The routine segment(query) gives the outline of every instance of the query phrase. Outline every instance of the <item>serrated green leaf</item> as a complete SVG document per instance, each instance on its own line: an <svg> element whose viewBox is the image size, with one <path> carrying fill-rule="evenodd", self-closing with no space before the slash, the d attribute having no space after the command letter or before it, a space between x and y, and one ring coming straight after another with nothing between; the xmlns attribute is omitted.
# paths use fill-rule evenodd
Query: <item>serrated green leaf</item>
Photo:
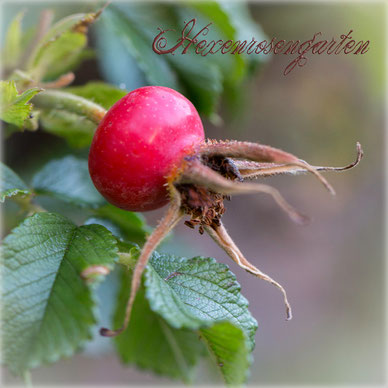
<svg viewBox="0 0 388 388"><path fill-rule="evenodd" d="M42 109L40 117L40 124L45 131L57 136L64 138L71 147L76 148L84 148L90 146L96 128L96 124L92 122L84 116L79 115L75 113L64 110L50 109L52 110Z"/></svg>
<svg viewBox="0 0 388 388"><path fill-rule="evenodd" d="M73 156L67 156L61 159L51 161L42 168L39 172L34 175L32 182L32 186L37 194L48 195L79 206L95 208L104 205L105 201L95 188L89 176L87 161Z"/></svg>
<svg viewBox="0 0 388 388"><path fill-rule="evenodd" d="M245 336L243 331L229 322L216 323L212 327L201 329L201 336L204 341L222 376L225 382L229 386L240 386L247 378L248 373L252 360L249 349L247 345Z"/></svg>
<svg viewBox="0 0 388 388"><path fill-rule="evenodd" d="M116 348L123 363L134 364L143 369L151 370L155 373L190 382L193 376L193 368L201 355L203 354L204 348L197 333L186 329L176 329L170 326L163 318L151 311L149 304L144 294L143 286L137 294L130 323L128 329L115 339ZM126 303L129 295L131 274L126 271L122 271L121 278L121 284L114 319L114 323L118 328L122 322Z"/></svg>
<svg viewBox="0 0 388 388"><path fill-rule="evenodd" d="M23 182L19 176L7 166L0 162L0 202L4 202L6 198L8 198L19 195L25 196L31 194L31 192L27 185Z"/></svg>
<svg viewBox="0 0 388 388"><path fill-rule="evenodd" d="M69 87L65 89L67 91L76 95L83 97L92 101L102 106L106 109L109 109L113 104L126 95L129 92L115 87L109 84L102 82L96 81L94 82L90 82L82 86Z"/></svg>
<svg viewBox="0 0 388 388"><path fill-rule="evenodd" d="M14 81L0 81L0 119L19 128L22 128L25 122L29 117L32 109L32 105L27 103L31 98L42 90L38 88L32 88L27 90L20 94L19 95Z"/></svg>
<svg viewBox="0 0 388 388"><path fill-rule="evenodd" d="M191 259L179 258L169 255L161 255L155 252L146 270L145 279L146 296L152 311L158 314L172 327L179 330L183 329L198 330L217 365L225 381L229 385L241 384L245 381L251 361L251 352L254 346L254 336L258 324L248 311L248 301L240 294L240 287L235 278L226 265L217 263L214 259L197 257Z"/></svg>
<svg viewBox="0 0 388 388"><path fill-rule="evenodd" d="M42 212L28 218L9 235L4 239L2 264L4 280L2 286L3 316L2 339L3 360L14 373L21 374L25 371L45 363L53 362L63 357L72 355L87 339L91 338L91 329L96 320L94 313L95 306L91 286L81 278L81 272L92 265L102 265L111 269L117 257L116 239L106 229L98 225L91 225L78 227L65 218L57 214Z"/></svg>
<svg viewBox="0 0 388 388"><path fill-rule="evenodd" d="M240 328L246 333L252 350L254 343L254 336L258 324L248 311L248 302L240 293L241 288L235 277L224 264L218 263L212 258L195 257L191 259L181 258L170 255L162 255L155 253L146 271L145 282L147 293L147 298L150 302L151 308L162 316L173 326L177 328L185 327L193 329L200 329L207 321L209 325L217 321L228 321Z"/></svg>
<svg viewBox="0 0 388 388"><path fill-rule="evenodd" d="M9 68L16 65L21 53L22 47L22 20L24 15L24 11L20 11L15 17L10 24L7 31L4 44L4 48L2 52L3 64L4 67Z"/></svg>
<svg viewBox="0 0 388 388"><path fill-rule="evenodd" d="M135 243L142 244L145 240L146 233L150 232L149 228L146 224L144 217L140 214L123 210L109 204L107 204L95 210L96 214L103 219L112 221L120 230L120 232L125 239Z"/></svg>

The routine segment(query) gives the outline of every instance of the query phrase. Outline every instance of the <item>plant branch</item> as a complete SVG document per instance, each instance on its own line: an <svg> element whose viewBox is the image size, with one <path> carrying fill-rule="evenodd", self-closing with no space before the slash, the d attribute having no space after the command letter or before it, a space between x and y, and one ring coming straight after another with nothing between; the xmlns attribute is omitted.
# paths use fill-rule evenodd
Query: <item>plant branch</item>
<svg viewBox="0 0 388 388"><path fill-rule="evenodd" d="M46 90L33 98L34 103L37 107L49 109L66 110L86 117L94 123L98 125L106 113L106 110L101 106L91 101L67 92L56 90Z"/></svg>

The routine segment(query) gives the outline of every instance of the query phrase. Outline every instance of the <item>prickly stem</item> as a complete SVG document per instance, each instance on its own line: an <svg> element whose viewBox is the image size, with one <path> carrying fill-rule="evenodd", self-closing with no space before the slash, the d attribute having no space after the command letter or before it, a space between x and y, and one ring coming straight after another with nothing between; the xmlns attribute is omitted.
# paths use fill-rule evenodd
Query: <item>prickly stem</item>
<svg viewBox="0 0 388 388"><path fill-rule="evenodd" d="M113 330L102 328L100 330L100 335L111 337L116 336L123 332L127 327L130 319L132 309L136 295L141 283L141 277L152 253L163 239L182 217L180 206L180 197L177 192L172 199L170 206L163 218L147 240L143 248L136 264L132 279L130 295L129 299L127 303L123 325L119 329Z"/></svg>

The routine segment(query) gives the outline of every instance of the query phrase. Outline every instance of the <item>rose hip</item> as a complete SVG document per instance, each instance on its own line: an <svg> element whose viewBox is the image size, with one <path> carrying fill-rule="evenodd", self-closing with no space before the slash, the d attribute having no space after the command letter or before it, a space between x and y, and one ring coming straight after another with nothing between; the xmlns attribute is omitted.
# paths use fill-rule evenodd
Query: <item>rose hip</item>
<svg viewBox="0 0 388 388"><path fill-rule="evenodd" d="M156 209L164 205L168 202L166 179L173 169L178 166L184 156L191 154L198 145L204 141L204 131L200 117L191 102L179 93L171 89L164 87L149 86L136 89L117 102L107 113L98 127L91 146L89 157L89 169L91 177L97 189L108 201L120 208L133 211L144 211Z"/></svg>

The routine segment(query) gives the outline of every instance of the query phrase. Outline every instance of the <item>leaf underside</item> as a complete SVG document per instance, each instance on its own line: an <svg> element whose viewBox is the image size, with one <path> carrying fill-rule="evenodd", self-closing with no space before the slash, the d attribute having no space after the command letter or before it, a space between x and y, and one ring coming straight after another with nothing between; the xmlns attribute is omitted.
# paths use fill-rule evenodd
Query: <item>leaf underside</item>
<svg viewBox="0 0 388 388"><path fill-rule="evenodd" d="M52 160L47 164L33 177L32 186L38 194L51 196L62 200L66 202L85 207L96 208L106 203L102 196L96 190L90 178L87 161L70 155L58 160Z"/></svg>

